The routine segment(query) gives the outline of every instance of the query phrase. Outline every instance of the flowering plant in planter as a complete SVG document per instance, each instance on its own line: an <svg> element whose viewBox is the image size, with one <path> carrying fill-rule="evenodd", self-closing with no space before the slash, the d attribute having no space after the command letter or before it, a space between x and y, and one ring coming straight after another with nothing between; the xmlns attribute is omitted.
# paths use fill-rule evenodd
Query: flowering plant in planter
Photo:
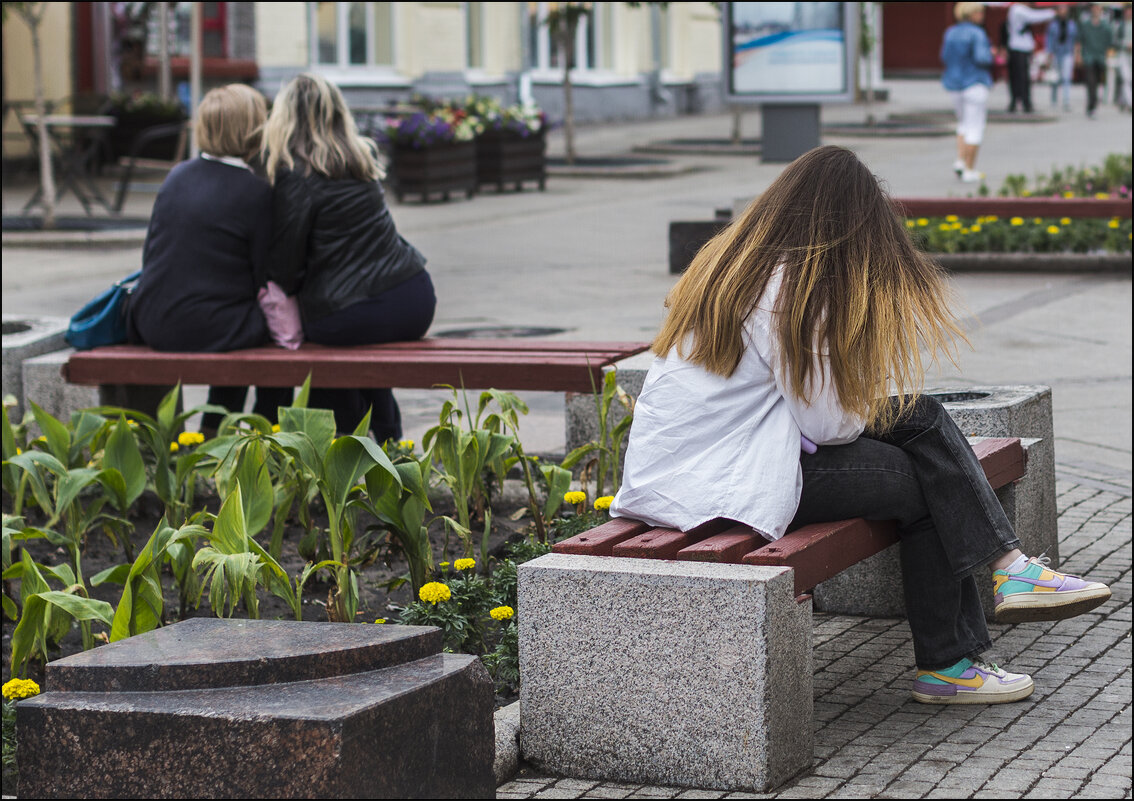
<svg viewBox="0 0 1134 801"><path fill-rule="evenodd" d="M505 107L494 97L473 95L466 99L463 111L482 120L484 132L501 132L513 134L524 138L541 133L547 126L547 115L535 106L521 104Z"/></svg>
<svg viewBox="0 0 1134 801"><path fill-rule="evenodd" d="M443 144L473 141L481 129L481 123L461 109L440 108L431 113L418 112L403 118L389 119L378 133L379 141L393 147L421 149Z"/></svg>

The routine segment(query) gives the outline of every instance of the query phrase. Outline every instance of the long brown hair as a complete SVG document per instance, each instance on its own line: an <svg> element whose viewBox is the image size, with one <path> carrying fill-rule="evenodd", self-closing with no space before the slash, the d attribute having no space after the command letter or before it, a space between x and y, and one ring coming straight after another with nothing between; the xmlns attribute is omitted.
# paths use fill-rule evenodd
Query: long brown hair
<svg viewBox="0 0 1134 801"><path fill-rule="evenodd" d="M924 346L934 358L942 350L953 360L953 338L965 339L949 309L943 270L915 247L877 180L849 149L824 145L797 158L742 215L701 249L665 301L670 312L652 346L655 353L663 356L676 347L680 356L726 378L736 370L744 353L743 327L776 271L783 268L775 322L782 366L794 396L807 400L819 376L816 351L830 354L830 379L842 406L870 420L873 430L887 430L905 410L905 396L919 391L926 372L918 346ZM895 408L886 400L891 391L904 398ZM683 353L683 342L692 333L691 352Z"/></svg>
<svg viewBox="0 0 1134 801"><path fill-rule="evenodd" d="M372 181L383 177L374 143L360 136L353 118L341 93L336 86L321 76L307 73L299 75L281 89L275 100L266 124L262 146L268 178L273 183L281 164L290 170L314 171L334 180L349 179Z"/></svg>

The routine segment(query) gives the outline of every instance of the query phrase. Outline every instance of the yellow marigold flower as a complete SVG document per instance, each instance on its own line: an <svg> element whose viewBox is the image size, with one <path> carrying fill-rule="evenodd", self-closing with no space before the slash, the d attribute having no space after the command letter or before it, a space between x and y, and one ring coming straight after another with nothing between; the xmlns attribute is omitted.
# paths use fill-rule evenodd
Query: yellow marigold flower
<svg viewBox="0 0 1134 801"><path fill-rule="evenodd" d="M601 496L594 501L594 509L600 511L609 509L613 500L613 496Z"/></svg>
<svg viewBox="0 0 1134 801"><path fill-rule="evenodd" d="M451 563L448 561L444 561L439 563L439 567L446 568L444 567L449 567Z"/></svg>
<svg viewBox="0 0 1134 801"><path fill-rule="evenodd" d="M564 496L564 501L569 504L577 504L585 502L586 498L585 492L579 491L566 492Z"/></svg>
<svg viewBox="0 0 1134 801"><path fill-rule="evenodd" d="M908 228L913 228L916 224L914 220L907 219L905 222L905 226Z"/></svg>
<svg viewBox="0 0 1134 801"><path fill-rule="evenodd" d="M34 439L33 441L35 442L39 442L46 443L47 441L46 436L42 435Z"/></svg>
<svg viewBox="0 0 1134 801"><path fill-rule="evenodd" d="M1064 226L1069 225L1072 223L1072 219L1068 217L1064 217L1060 219L1060 224Z"/></svg>
<svg viewBox="0 0 1134 801"><path fill-rule="evenodd" d="M1043 223L1043 219L1039 217L1034 217L1032 221L1034 225L1042 225Z"/></svg>
<svg viewBox="0 0 1134 801"><path fill-rule="evenodd" d="M1060 233L1061 229L1058 226L1052 225L1047 227L1047 233L1052 235Z"/></svg>
<svg viewBox="0 0 1134 801"><path fill-rule="evenodd" d="M1063 192L1062 195L1065 198L1074 198L1076 194L1072 191L1068 190Z"/></svg>
<svg viewBox="0 0 1134 801"><path fill-rule="evenodd" d="M457 559L453 564L454 569L458 571L469 570L475 568L475 560L471 558L463 558L461 559Z"/></svg>
<svg viewBox="0 0 1134 801"><path fill-rule="evenodd" d="M384 624L386 623L386 619L384 618L378 618L373 622L376 624Z"/></svg>
<svg viewBox="0 0 1134 801"><path fill-rule="evenodd" d="M34 680L26 679L14 678L3 684L2 689L3 697L8 700L13 701L32 697L40 693L40 687Z"/></svg>
<svg viewBox="0 0 1134 801"><path fill-rule="evenodd" d="M923 218L918 218L917 223L918 227L923 227L928 226L929 222L928 218L921 217Z"/></svg>
<svg viewBox="0 0 1134 801"><path fill-rule="evenodd" d="M951 223L956 222L958 221L958 217L955 215L950 214L945 217L946 221Z"/></svg>
<svg viewBox="0 0 1134 801"><path fill-rule="evenodd" d="M21 448L17 447L16 448L16 454L19 455L23 452Z"/></svg>
<svg viewBox="0 0 1134 801"><path fill-rule="evenodd" d="M1118 218L1114 218L1108 222L1108 228L1112 229L1116 229L1120 227L1120 222Z"/></svg>
<svg viewBox="0 0 1134 801"><path fill-rule="evenodd" d="M1105 192L1098 192L1093 196L1097 199L1109 199L1109 194Z"/></svg>
<svg viewBox="0 0 1134 801"><path fill-rule="evenodd" d="M1012 217L1009 223L1013 226L1020 226L1024 224L1024 220L1019 217Z"/></svg>
<svg viewBox="0 0 1134 801"><path fill-rule="evenodd" d="M959 222L953 222L950 227L954 230L960 230L964 227L963 224L958 221Z"/></svg>
<svg viewBox="0 0 1134 801"><path fill-rule="evenodd" d="M403 448L408 450L412 450L414 446L414 440L399 440L399 446Z"/></svg>
<svg viewBox="0 0 1134 801"><path fill-rule="evenodd" d="M279 424L272 424L271 429L272 433L277 433L281 430Z"/></svg>
<svg viewBox="0 0 1134 801"><path fill-rule="evenodd" d="M969 229L973 232L979 232L983 229L982 228L980 224L975 224Z"/></svg>
<svg viewBox="0 0 1134 801"><path fill-rule="evenodd" d="M1024 197L1030 197L1032 194L1030 190L1021 190L1021 196Z"/></svg>
<svg viewBox="0 0 1134 801"><path fill-rule="evenodd" d="M439 582L429 582L422 586L419 592L419 598L423 601L436 605L439 601L448 601L451 597L451 592L448 586Z"/></svg>
<svg viewBox="0 0 1134 801"><path fill-rule="evenodd" d="M967 228L963 228L959 231L961 235L965 235L969 234L969 229Z"/></svg>
<svg viewBox="0 0 1134 801"><path fill-rule="evenodd" d="M496 620L504 620L512 618L515 613L513 608L507 605L503 605L493 608L489 613L492 618Z"/></svg>
<svg viewBox="0 0 1134 801"><path fill-rule="evenodd" d="M985 222L996 222L999 218L995 215L990 215L985 218Z"/></svg>
<svg viewBox="0 0 1134 801"><path fill-rule="evenodd" d="M169 446L170 453L174 453L178 452L179 448L179 444L176 442L171 442Z"/></svg>
<svg viewBox="0 0 1134 801"><path fill-rule="evenodd" d="M947 231L952 230L952 226L948 223L942 223L938 225L938 230L943 231Z"/></svg>
<svg viewBox="0 0 1134 801"><path fill-rule="evenodd" d="M127 419L126 421L128 426L135 428L139 425L138 424L135 420L131 419Z"/></svg>
<svg viewBox="0 0 1134 801"><path fill-rule="evenodd" d="M183 432L178 435L178 444L182 446L189 447L203 443L205 439L203 433L197 432Z"/></svg>

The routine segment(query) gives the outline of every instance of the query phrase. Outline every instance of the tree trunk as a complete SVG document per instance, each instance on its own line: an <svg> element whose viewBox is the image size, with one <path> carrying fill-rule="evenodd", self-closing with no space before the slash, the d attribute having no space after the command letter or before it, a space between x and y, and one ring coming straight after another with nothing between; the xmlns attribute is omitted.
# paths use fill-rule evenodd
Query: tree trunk
<svg viewBox="0 0 1134 801"><path fill-rule="evenodd" d="M31 32L33 55L34 94L35 110L38 121L37 128L39 152L41 201L44 212L43 229L53 229L56 223L55 214L56 191L53 173L53 165L50 140L47 132L46 117L47 113L45 97L42 64L42 53L39 26L47 5L40 3L37 8L30 7L19 12Z"/></svg>
<svg viewBox="0 0 1134 801"><path fill-rule="evenodd" d="M573 66L574 44L577 26L573 19L567 19L563 25L562 39L560 45L563 57L564 69L563 85L564 93L564 117L565 151L567 165L574 165L576 158L574 136L575 132L573 94L573 87L571 81L571 71Z"/></svg>

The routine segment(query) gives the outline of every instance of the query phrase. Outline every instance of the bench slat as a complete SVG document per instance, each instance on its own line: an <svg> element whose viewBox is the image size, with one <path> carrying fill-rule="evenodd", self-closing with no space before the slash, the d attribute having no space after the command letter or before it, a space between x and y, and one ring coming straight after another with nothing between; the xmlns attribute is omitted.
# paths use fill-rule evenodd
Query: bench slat
<svg viewBox="0 0 1134 801"><path fill-rule="evenodd" d="M732 521L721 519L715 519L702 524L686 532L682 532L674 529L652 529L629 539L614 546L612 555L618 557L662 559L675 559L680 550L705 538L716 534L733 525Z"/></svg>
<svg viewBox="0 0 1134 801"><path fill-rule="evenodd" d="M755 533L749 526L737 525L723 532L694 543L678 551L675 557L679 560L700 561L723 563L740 563L743 557L759 545L768 543L763 537Z"/></svg>
<svg viewBox="0 0 1134 801"><path fill-rule="evenodd" d="M897 524L893 521L868 521L860 518L805 526L774 542L752 551L743 557L744 564L779 566L788 566L794 569L796 596L801 595L811 590L814 586L862 560L883 550L898 541Z"/></svg>
<svg viewBox="0 0 1134 801"><path fill-rule="evenodd" d="M557 553L578 554L598 556L610 556L615 545L638 535L652 528L649 524L639 521L626 518L614 518L606 523L553 545L553 552Z"/></svg>
<svg viewBox="0 0 1134 801"><path fill-rule="evenodd" d="M436 345L417 351L398 342L396 347L381 345L333 348L307 344L295 352L269 347L221 353L157 353L146 347L114 346L74 353L63 370L68 382L78 384L125 384L158 385L187 384L240 385L252 382L262 386L298 386L310 372L313 387L362 387L429 388L441 383L480 389L568 391L588 393L602 384L602 367L624 357L625 351L588 352L528 349L524 352L483 351L472 349L447 350Z"/></svg>
<svg viewBox="0 0 1134 801"><path fill-rule="evenodd" d="M972 443L973 450L980 461L986 477L993 489L998 489L1022 477L1026 471L1026 453L1019 438L986 438Z"/></svg>

